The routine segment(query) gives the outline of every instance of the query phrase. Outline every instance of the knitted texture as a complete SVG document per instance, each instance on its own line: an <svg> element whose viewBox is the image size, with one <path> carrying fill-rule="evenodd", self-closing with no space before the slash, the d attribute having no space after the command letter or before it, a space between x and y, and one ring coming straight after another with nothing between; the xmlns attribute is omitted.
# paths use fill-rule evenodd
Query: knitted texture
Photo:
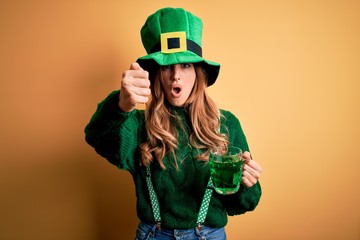
<svg viewBox="0 0 360 240"><path fill-rule="evenodd" d="M90 145L94 147L97 153L104 157L119 168L130 172L134 181L137 199L137 214L140 220L150 223L155 223L152 211L150 198L146 184L146 168L140 165L140 153L137 146L146 140L146 133L144 119L144 112L140 110L135 110L129 113L123 113L118 107L118 99L119 91L115 91L99 104L97 110L89 123L85 128L86 140ZM195 159L199 152L188 144L188 138L192 128L187 112L181 108L175 108L171 110L182 119L185 126L184 130L179 129L178 140L179 146L176 152L179 169L175 169L172 163L171 155L166 156L163 160L166 170L162 169L155 160L151 167L151 172L154 189L157 195L161 211L162 227L167 228L186 229L196 227L200 206L203 198L210 174L209 164ZM241 214L255 209L259 201L261 194L260 184L258 183L251 188L241 187L237 193L230 195L221 195L214 192L211 198L207 215L204 224L211 227L224 227L227 223L227 216ZM244 151L249 151L246 139L238 119L228 111L220 110L224 117L221 123L221 132L227 134L230 144L239 147Z"/></svg>

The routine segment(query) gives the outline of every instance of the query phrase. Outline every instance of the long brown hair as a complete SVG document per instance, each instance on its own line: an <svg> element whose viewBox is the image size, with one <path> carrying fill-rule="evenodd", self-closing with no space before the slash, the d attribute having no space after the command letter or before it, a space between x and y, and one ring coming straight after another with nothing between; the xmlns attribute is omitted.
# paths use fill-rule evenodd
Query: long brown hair
<svg viewBox="0 0 360 240"><path fill-rule="evenodd" d="M152 81L151 89L152 95L150 100L147 105L145 112L145 116L146 128L148 140L140 145L141 155L141 160L143 165L147 166L152 162L154 157L157 160L161 167L165 169L165 165L163 163L163 159L167 153L171 153L174 158L173 164L177 169L177 165L175 150L178 146L177 136L178 136L177 128L184 128L183 124L179 118L169 110L170 103L167 102L160 79L162 71L158 70L150 77ZM194 86L191 93L184 106L188 111L193 130L189 137L189 144L195 148L204 150L203 153L198 155L197 158L202 161L208 161L208 150L216 147L228 145L228 141L226 136L218 131L220 123L220 111L212 99L207 95L206 90L207 84L206 73L200 65L194 65L196 73L196 78Z"/></svg>

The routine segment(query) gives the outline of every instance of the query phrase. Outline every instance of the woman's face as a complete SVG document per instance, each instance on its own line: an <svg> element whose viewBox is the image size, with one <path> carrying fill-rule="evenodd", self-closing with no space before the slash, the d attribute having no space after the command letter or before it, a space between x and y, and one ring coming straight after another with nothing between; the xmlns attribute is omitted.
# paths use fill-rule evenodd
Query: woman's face
<svg viewBox="0 0 360 240"><path fill-rule="evenodd" d="M161 75L160 80L163 86L165 95L169 103L171 103L173 106L180 107L184 106L185 102L189 97L193 88L195 82L196 76L194 65L190 63L183 63L179 64L164 66L160 66Z"/></svg>

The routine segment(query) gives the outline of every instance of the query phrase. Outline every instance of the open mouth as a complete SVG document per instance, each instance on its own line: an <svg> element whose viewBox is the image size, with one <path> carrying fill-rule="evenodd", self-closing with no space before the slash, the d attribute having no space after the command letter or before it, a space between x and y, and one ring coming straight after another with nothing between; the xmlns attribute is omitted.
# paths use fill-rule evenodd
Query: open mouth
<svg viewBox="0 0 360 240"><path fill-rule="evenodd" d="M181 88L180 86L173 86L171 92L174 97L179 97L182 89Z"/></svg>
<svg viewBox="0 0 360 240"><path fill-rule="evenodd" d="M179 87L174 87L173 90L174 93L179 94L181 92L181 88Z"/></svg>

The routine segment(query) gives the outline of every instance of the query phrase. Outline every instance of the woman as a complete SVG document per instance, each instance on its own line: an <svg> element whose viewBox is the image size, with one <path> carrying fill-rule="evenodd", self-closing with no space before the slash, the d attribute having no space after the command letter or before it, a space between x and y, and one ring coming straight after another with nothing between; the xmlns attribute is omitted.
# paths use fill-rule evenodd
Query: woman
<svg viewBox="0 0 360 240"><path fill-rule="evenodd" d="M142 42L148 54L130 65L130 69L124 72L121 85L121 91L112 92L99 106L85 130L87 142L102 156L121 169L129 171L132 175L136 189L137 203L137 215L140 220L135 239L176 239L180 236L184 239L226 239L224 228L227 223L227 216L242 214L256 208L261 195L261 189L258 180L261 173L261 166L255 161L251 159L246 139L238 120L231 112L219 109L206 93L206 88L216 81L219 71L220 65L203 59L201 46L202 20L183 9L163 8L149 16L141 30ZM207 187L210 178L209 151L217 147L230 145L239 147L245 152L242 156L244 162L242 181L239 191L231 195L219 195ZM136 105L147 103L146 110L137 110Z"/></svg>

